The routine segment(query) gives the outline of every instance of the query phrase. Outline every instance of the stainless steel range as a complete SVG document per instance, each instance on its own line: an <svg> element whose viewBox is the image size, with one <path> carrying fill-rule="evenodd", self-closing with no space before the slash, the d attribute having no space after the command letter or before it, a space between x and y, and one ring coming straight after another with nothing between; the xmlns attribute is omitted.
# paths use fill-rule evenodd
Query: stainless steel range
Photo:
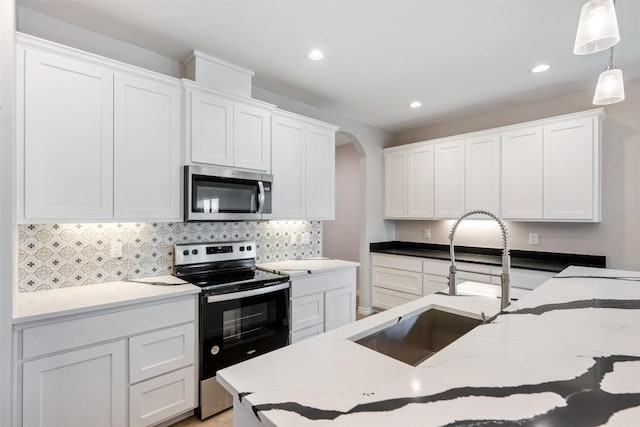
<svg viewBox="0 0 640 427"><path fill-rule="evenodd" d="M200 350L199 364L200 386L200 404L197 412L201 420L232 406L231 396L216 382L216 372L221 369L287 345L289 338L289 277L255 269L256 245L252 240L242 242L183 244L175 244L175 275L203 289L200 298L200 332L199 336Z"/></svg>

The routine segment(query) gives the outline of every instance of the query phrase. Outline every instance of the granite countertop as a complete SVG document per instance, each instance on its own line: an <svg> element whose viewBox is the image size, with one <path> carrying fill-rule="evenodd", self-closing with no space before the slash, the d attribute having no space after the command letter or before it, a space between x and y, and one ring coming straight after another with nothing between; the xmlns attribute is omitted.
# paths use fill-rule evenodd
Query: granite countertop
<svg viewBox="0 0 640 427"><path fill-rule="evenodd" d="M480 310L497 312L497 299L464 296L430 295L218 372L218 380L241 401L252 418L255 412L261 424L275 426L438 426L541 425L548 426L632 426L640 420L640 300L640 273L581 267L570 267L511 305L488 323L479 326L416 367L408 365L359 345L352 341L406 316L433 307L477 317Z"/></svg>
<svg viewBox="0 0 640 427"><path fill-rule="evenodd" d="M591 267L606 267L606 257L600 256L529 251L511 250L511 267L516 268L553 272L560 272L571 265ZM446 260L450 260L449 245L427 244L412 242L393 241L387 242L370 243L370 252ZM455 250L456 261L500 266L502 249L460 246L456 245Z"/></svg>
<svg viewBox="0 0 640 427"><path fill-rule="evenodd" d="M304 275L312 273L318 273L359 267L360 263L336 259L320 258L307 258L309 259L289 260L267 263L263 263L257 264L257 268L279 274L285 274L294 277L300 275Z"/></svg>
<svg viewBox="0 0 640 427"><path fill-rule="evenodd" d="M84 313L97 310L187 295L200 293L200 288L170 275L162 276L96 284L26 293L18 293L15 299L13 315L13 323L18 324L32 321L49 319L74 314ZM151 283L164 284L162 285L155 285Z"/></svg>

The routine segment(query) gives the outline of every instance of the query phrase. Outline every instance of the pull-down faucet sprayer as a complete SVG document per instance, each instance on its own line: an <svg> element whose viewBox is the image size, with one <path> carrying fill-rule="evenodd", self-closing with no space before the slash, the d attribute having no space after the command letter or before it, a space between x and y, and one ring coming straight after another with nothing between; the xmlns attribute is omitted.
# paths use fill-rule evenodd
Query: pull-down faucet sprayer
<svg viewBox="0 0 640 427"><path fill-rule="evenodd" d="M510 303L510 259L508 233L505 222L491 212L483 210L474 210L466 213L457 220L453 226L449 234L450 244L450 250L451 264L449 272L449 295L457 295L456 275L457 271L488 275L493 276L500 277L501 281L501 309L505 309ZM486 215L494 219L498 224L501 230L503 243L502 258L502 275L470 270L457 269L455 265L454 242L454 236L457 228L462 220L472 215Z"/></svg>

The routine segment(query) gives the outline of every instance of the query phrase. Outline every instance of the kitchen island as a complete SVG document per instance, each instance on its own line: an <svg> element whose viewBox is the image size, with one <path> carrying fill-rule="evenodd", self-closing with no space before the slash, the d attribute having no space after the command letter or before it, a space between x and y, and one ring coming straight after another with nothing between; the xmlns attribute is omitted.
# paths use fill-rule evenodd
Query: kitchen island
<svg viewBox="0 0 640 427"><path fill-rule="evenodd" d="M344 426L441 426L529 425L562 426L637 425L640 416L640 273L582 267L570 267L496 316L415 367L385 356L358 344L353 341L411 315L433 307L478 318L482 310L489 316L498 311L498 301L491 297L430 295L313 338L218 372L218 379L234 396L234 426L306 426L321 425Z"/></svg>

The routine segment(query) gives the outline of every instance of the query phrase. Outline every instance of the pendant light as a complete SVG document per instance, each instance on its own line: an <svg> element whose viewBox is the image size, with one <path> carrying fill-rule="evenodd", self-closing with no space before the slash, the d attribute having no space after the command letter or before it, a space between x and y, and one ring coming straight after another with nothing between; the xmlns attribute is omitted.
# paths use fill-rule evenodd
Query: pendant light
<svg viewBox="0 0 640 427"><path fill-rule="evenodd" d="M610 49L609 63L605 71L602 72L599 76L593 100L593 104L598 105L608 105L623 101L625 99L624 86L622 71L613 65L613 46Z"/></svg>
<svg viewBox="0 0 640 427"><path fill-rule="evenodd" d="M590 0L582 7L574 46L574 54L579 55L591 54L608 49L618 43L620 39L614 0Z"/></svg>

